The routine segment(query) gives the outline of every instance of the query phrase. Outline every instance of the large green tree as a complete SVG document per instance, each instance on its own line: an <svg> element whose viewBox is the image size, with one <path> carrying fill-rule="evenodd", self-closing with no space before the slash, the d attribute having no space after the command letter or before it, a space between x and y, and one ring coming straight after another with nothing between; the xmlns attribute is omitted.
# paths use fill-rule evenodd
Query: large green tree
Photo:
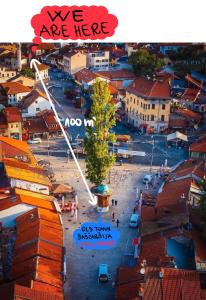
<svg viewBox="0 0 206 300"><path fill-rule="evenodd" d="M94 120L94 127L87 127L86 135L84 139L84 144L86 155L86 169L87 177L93 184L98 185L102 183L108 176L109 171L110 167L114 164L115 160L115 155L110 153L108 144L115 141L115 135L108 130L115 125L115 115L116 107L110 101L111 97L108 85L107 83L103 81L97 80L93 85L93 93L91 97L92 99L91 112L89 117Z"/></svg>
<svg viewBox="0 0 206 300"><path fill-rule="evenodd" d="M155 54L151 54L147 49L140 49L136 52L132 53L130 57L129 58L129 62L133 67L133 69L136 75L142 75L146 76L147 75L152 76L155 71L160 68L164 65L164 61L156 55Z"/></svg>

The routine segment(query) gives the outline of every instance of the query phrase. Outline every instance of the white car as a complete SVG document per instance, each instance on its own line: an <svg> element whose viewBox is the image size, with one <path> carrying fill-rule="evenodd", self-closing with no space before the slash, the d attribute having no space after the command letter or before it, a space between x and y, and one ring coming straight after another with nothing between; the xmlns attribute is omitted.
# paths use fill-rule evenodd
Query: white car
<svg viewBox="0 0 206 300"><path fill-rule="evenodd" d="M41 138L35 138L31 140L28 140L27 143L29 144L38 144L42 142Z"/></svg>
<svg viewBox="0 0 206 300"><path fill-rule="evenodd" d="M145 175L143 179L143 183L146 184L146 183L150 184L152 181L153 176L148 174L146 175Z"/></svg>

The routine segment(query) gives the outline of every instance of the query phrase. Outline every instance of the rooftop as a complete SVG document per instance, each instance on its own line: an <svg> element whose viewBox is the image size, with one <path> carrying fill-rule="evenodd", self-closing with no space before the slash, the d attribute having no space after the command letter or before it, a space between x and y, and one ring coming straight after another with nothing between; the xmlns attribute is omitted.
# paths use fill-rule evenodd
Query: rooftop
<svg viewBox="0 0 206 300"><path fill-rule="evenodd" d="M27 93L25 92L29 93L31 90L32 89L28 87L21 84L22 83L16 82L4 82L6 83L1 83L1 85L4 89L6 91L7 95L11 95L21 93Z"/></svg>
<svg viewBox="0 0 206 300"><path fill-rule="evenodd" d="M110 80L124 80L128 79L132 80L135 79L136 76L135 75L133 72L126 69L119 69L121 70L104 71L99 71L95 72L98 76L109 79Z"/></svg>
<svg viewBox="0 0 206 300"><path fill-rule="evenodd" d="M39 98L43 98L47 101L48 101L47 96L39 90L37 89L33 89L30 93L23 98L21 102L21 107L22 109L26 109L27 108Z"/></svg>
<svg viewBox="0 0 206 300"><path fill-rule="evenodd" d="M206 153L206 138L205 140L197 142L192 144L190 149L193 153L194 152Z"/></svg>
<svg viewBox="0 0 206 300"><path fill-rule="evenodd" d="M129 92L136 95L142 97L154 99L170 99L170 86L168 80L155 80L149 79L145 77L138 77L138 78L134 80L134 82L130 84L128 88L125 89Z"/></svg>

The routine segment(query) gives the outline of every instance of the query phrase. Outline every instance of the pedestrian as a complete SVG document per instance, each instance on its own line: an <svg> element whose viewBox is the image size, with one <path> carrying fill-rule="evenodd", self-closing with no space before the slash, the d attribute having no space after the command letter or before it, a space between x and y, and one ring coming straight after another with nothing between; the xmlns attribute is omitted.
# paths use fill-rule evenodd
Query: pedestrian
<svg viewBox="0 0 206 300"><path fill-rule="evenodd" d="M114 199L112 199L111 202L112 202L112 206L114 206Z"/></svg>
<svg viewBox="0 0 206 300"><path fill-rule="evenodd" d="M117 229L119 225L119 219L116 220L117 225Z"/></svg>
<svg viewBox="0 0 206 300"><path fill-rule="evenodd" d="M115 206L117 206L117 200L115 200Z"/></svg>
<svg viewBox="0 0 206 300"><path fill-rule="evenodd" d="M136 211L136 207L134 207L133 212L134 215Z"/></svg>
<svg viewBox="0 0 206 300"><path fill-rule="evenodd" d="M113 221L114 220L115 214L113 211L112 216Z"/></svg>

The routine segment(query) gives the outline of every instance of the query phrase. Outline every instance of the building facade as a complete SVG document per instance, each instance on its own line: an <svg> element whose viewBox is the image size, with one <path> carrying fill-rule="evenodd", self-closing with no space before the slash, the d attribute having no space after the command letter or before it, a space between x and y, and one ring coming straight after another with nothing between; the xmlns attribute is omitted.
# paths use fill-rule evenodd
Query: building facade
<svg viewBox="0 0 206 300"><path fill-rule="evenodd" d="M86 55L80 52L75 52L73 51L63 55L63 67L64 72L68 73L71 75L72 75L81 70L85 68L86 68Z"/></svg>
<svg viewBox="0 0 206 300"><path fill-rule="evenodd" d="M168 128L169 119L170 113L170 104L171 100L170 95L170 90L169 83L165 81L161 82L157 80L154 81L146 78L140 77L135 80L126 90L125 102L126 122L137 128L141 129L144 132L153 133L157 132L158 133L163 131Z"/></svg>
<svg viewBox="0 0 206 300"><path fill-rule="evenodd" d="M93 52L89 52L87 55L87 66L95 70L108 70L110 62L109 51L97 51Z"/></svg>

